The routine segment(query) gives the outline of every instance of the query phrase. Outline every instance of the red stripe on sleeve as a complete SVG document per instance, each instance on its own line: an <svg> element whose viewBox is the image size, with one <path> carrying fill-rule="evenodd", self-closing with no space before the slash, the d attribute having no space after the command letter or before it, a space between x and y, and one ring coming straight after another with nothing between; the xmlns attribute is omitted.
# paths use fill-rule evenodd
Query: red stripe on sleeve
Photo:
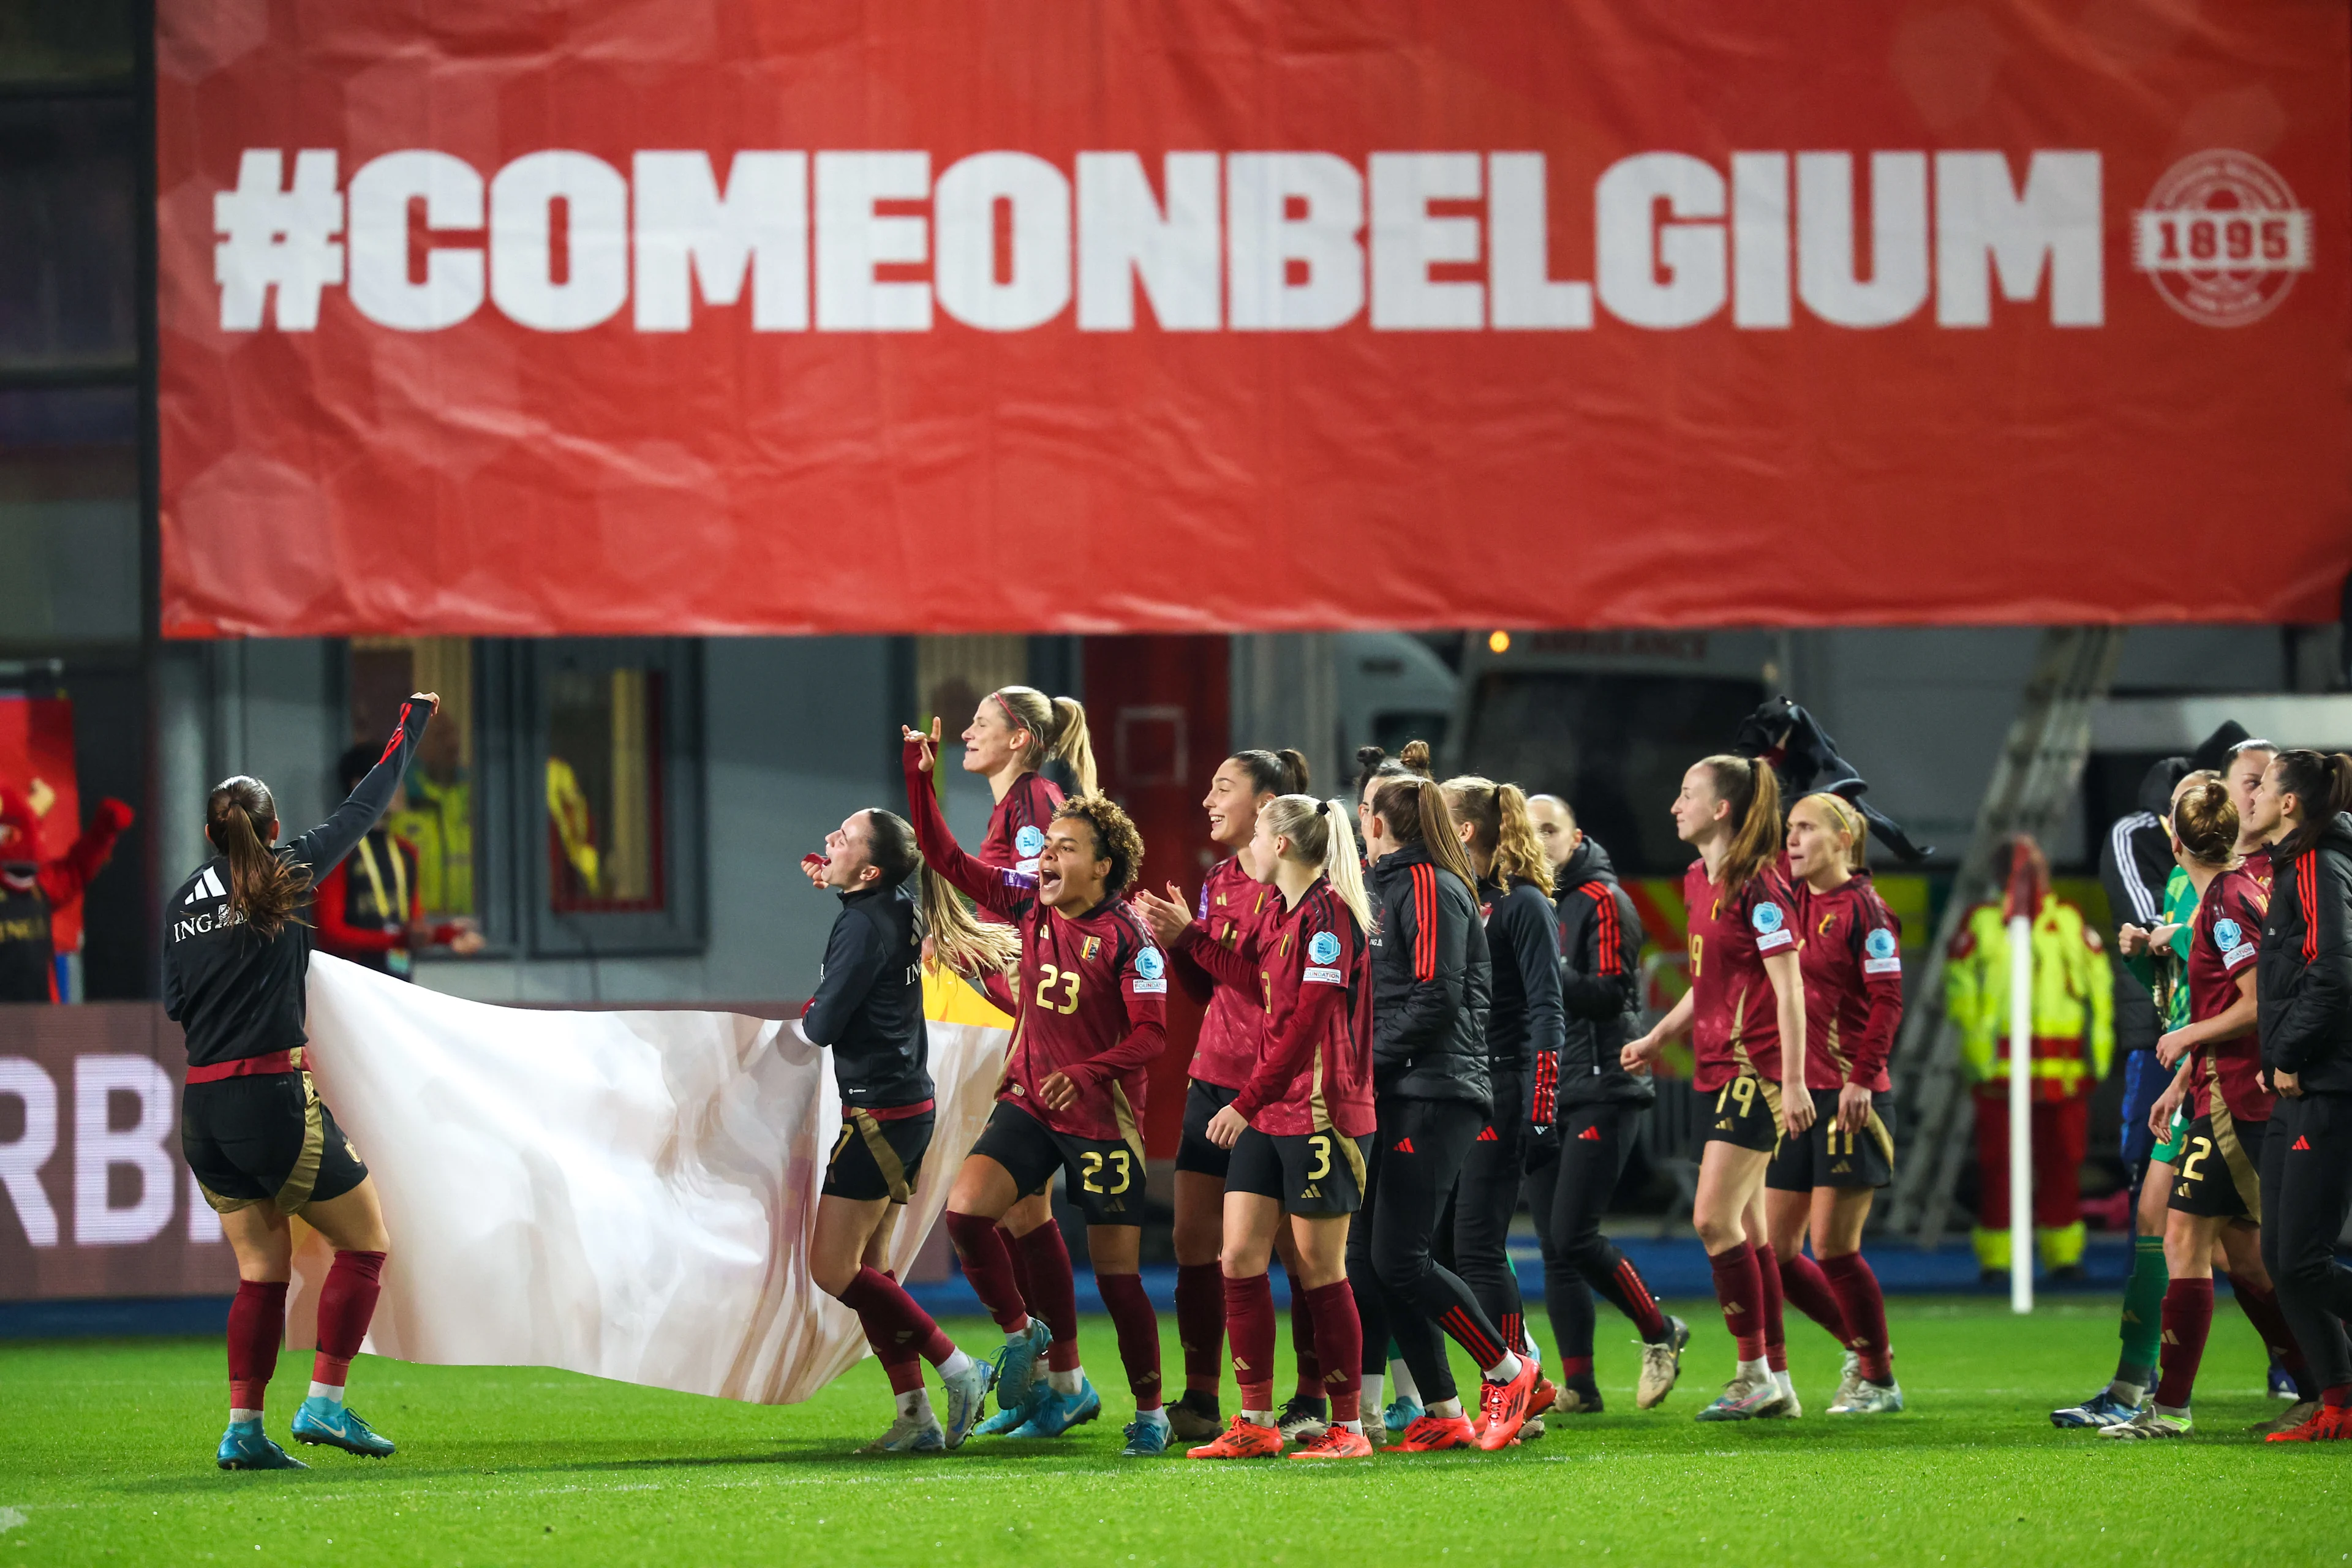
<svg viewBox="0 0 2352 1568"><path fill-rule="evenodd" d="M2315 866L2315 847L2304 853L2297 864L2297 888L2303 909L2305 931L2303 945L2303 957L2306 964L2316 960L2316 887Z"/></svg>
<svg viewBox="0 0 2352 1568"><path fill-rule="evenodd" d="M1433 865L1417 864L1412 869L1416 928L1414 939L1414 972L1417 979L1426 982L1435 978L1435 953L1436 893Z"/></svg>
<svg viewBox="0 0 2352 1568"><path fill-rule="evenodd" d="M1598 926L1595 960L1595 974L1614 975L1622 970L1619 913L1613 898L1604 885L1593 884Z"/></svg>

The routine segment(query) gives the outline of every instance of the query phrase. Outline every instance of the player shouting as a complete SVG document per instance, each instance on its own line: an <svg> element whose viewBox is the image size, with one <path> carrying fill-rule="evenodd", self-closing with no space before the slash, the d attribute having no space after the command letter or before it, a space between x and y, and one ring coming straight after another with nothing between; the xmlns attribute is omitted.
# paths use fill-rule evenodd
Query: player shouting
<svg viewBox="0 0 2352 1568"><path fill-rule="evenodd" d="M1200 1459L1269 1457L1281 1453L1286 1440L1273 1407L1274 1311L1267 1268L1276 1236L1287 1229L1297 1253L1296 1299L1303 1297L1318 1364L1326 1368L1332 1406L1328 1424L1291 1458L1368 1458L1373 1451L1360 1416L1362 1330L1345 1266L1349 1216L1360 1205L1366 1166L1359 1142L1374 1130L1370 1055L1370 1000L1365 942L1369 913L1346 804L1286 794L1258 810L1249 857L1254 874L1277 895L1274 915L1228 949L1208 920L1187 922L1180 904L1139 896L1156 935L1194 958L1229 987L1247 987L1266 999L1265 1041L1245 1083L1208 1122L1206 1140L1231 1153L1225 1186L1222 1268L1227 1321L1243 1409L1216 1440L1189 1451Z"/></svg>
<svg viewBox="0 0 2352 1568"><path fill-rule="evenodd" d="M1624 1047L1621 1060L1630 1071L1646 1068L1667 1040L1689 1032L1695 1040L1695 1089L1715 1099L1701 1109L1706 1132L1692 1222L1708 1253L1719 1305L1738 1350L1736 1373L1720 1397L1696 1415L1699 1420L1720 1421L1779 1415L1794 1408L1794 1394L1769 1367L1765 1345L1774 1335L1762 1260L1771 1250L1750 1237L1749 1218L1779 1136L1803 1137L1815 1119L1812 1100L1804 1090L1804 996L1788 889L1775 868L1780 835L1780 785L1769 763L1719 753L1688 769L1672 810L1679 837L1699 852L1685 877L1691 988L1651 1031ZM1779 1300L1775 1265L1770 1300Z"/></svg>
<svg viewBox="0 0 2352 1568"><path fill-rule="evenodd" d="M298 1215L332 1243L336 1255L319 1300L313 1383L291 1426L296 1440L381 1458L396 1450L343 1403L348 1373L372 1317L389 1247L374 1185L302 1064L310 934L302 917L316 881L345 857L387 810L439 698L418 692L402 705L398 727L375 765L324 824L279 847L275 797L261 781L239 774L213 788L206 802L205 834L215 853L169 897L163 937L163 996L167 1015L185 1028L189 1064L183 1106L183 1152L208 1204L220 1214L241 1278L226 1322L231 1415L216 1456L222 1469L303 1468L263 1432L264 1395L281 1342L293 1245L289 1220Z"/></svg>
<svg viewBox="0 0 2352 1568"><path fill-rule="evenodd" d="M1089 1253L1137 1405L1125 1452L1139 1457L1164 1453L1170 1428L1161 1405L1157 1320L1138 1272L1147 1175L1139 1129L1149 1066L1165 1047L1166 959L1120 896L1132 885L1145 849L1128 816L1106 797L1090 794L1064 801L1047 826L1034 873L991 867L961 851L950 831L929 782L935 738L902 731L910 817L925 860L956 887L1019 928L1018 1021L993 1114L953 1181L945 1220L968 1280L1009 1338L1033 1357L1042 1343L1049 1358L1045 1387L1013 1436L1054 1436L1100 1414L1100 1398L1083 1373L1075 1336L1051 1336L1029 1317L996 1224L1023 1194L1040 1191L1058 1168L1066 1173L1070 1197L1087 1215Z"/></svg>

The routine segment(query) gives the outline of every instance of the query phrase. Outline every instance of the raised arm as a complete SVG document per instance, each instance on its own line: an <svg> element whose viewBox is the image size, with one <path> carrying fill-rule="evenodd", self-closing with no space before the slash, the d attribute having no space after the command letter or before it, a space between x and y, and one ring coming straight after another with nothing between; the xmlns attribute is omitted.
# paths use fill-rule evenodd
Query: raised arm
<svg viewBox="0 0 2352 1568"><path fill-rule="evenodd" d="M284 855L290 864L308 868L321 878L343 859L388 809L414 757L427 722L438 711L438 694L418 692L403 703L396 730L377 763L324 824L298 837L288 845Z"/></svg>
<svg viewBox="0 0 2352 1568"><path fill-rule="evenodd" d="M925 860L951 884L984 908L1011 919L1021 915L1032 900L1034 881L1020 873L985 864L962 850L949 827L930 780L933 740L906 729L902 754L908 802L908 819Z"/></svg>

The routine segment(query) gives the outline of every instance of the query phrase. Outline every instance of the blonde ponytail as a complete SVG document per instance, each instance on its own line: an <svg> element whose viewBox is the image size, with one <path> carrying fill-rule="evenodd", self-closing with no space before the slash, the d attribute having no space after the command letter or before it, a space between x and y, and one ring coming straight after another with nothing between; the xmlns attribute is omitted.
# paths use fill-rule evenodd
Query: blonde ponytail
<svg viewBox="0 0 2352 1568"><path fill-rule="evenodd" d="M1524 792L1516 784L1501 784L1475 775L1460 775L1443 785L1448 803L1459 821L1468 822L1472 829L1471 847L1491 859L1491 879L1507 887L1515 880L1530 883L1549 896L1554 886L1553 870L1535 830Z"/></svg>
<svg viewBox="0 0 2352 1568"><path fill-rule="evenodd" d="M1080 795L1092 795L1097 792L1097 769L1091 744L1086 710L1076 699L1065 696L1053 699L1053 726L1047 746L1047 754L1066 763L1076 776Z"/></svg>
<svg viewBox="0 0 2352 1568"><path fill-rule="evenodd" d="M1339 800L1320 801L1305 795L1285 795L1269 803L1260 814L1268 833L1287 842L1287 859L1319 869L1366 934L1371 930L1370 911L1351 822L1353 809Z"/></svg>
<svg viewBox="0 0 2352 1568"><path fill-rule="evenodd" d="M934 964L959 974L973 977L990 972L1010 973L1017 963L1021 949L1018 927L979 921L952 884L926 863L919 871L919 915L925 931L932 942Z"/></svg>
<svg viewBox="0 0 2352 1568"><path fill-rule="evenodd" d="M1049 699L1044 693L1025 686L1005 686L992 694L1016 729L1026 730L1033 739L1018 758L1024 771L1037 771L1048 760L1059 760L1070 767L1077 781L1077 795L1094 795L1097 789L1097 769L1091 744L1085 709L1077 700L1066 696Z"/></svg>

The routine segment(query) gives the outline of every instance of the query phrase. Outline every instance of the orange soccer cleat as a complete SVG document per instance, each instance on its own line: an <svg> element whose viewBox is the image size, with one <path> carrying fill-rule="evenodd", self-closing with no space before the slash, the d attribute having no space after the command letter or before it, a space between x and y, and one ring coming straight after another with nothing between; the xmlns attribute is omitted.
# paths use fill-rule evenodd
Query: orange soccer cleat
<svg viewBox="0 0 2352 1568"><path fill-rule="evenodd" d="M2266 1435L2265 1441L2273 1443L2336 1440L2352 1440L2352 1407L2322 1405L2305 1420L2294 1427Z"/></svg>
<svg viewBox="0 0 2352 1568"><path fill-rule="evenodd" d="M1311 1443L1286 1455L1287 1458L1297 1460L1366 1458L1372 1457L1375 1451L1368 1438L1361 1434L1349 1432L1336 1423L1328 1427L1323 1436Z"/></svg>
<svg viewBox="0 0 2352 1568"><path fill-rule="evenodd" d="M1544 1414L1553 1408L1558 1397L1558 1389L1550 1381L1539 1375L1527 1405L1523 1418L1531 1419Z"/></svg>
<svg viewBox="0 0 2352 1568"><path fill-rule="evenodd" d="M1284 1440L1276 1427L1255 1424L1239 1415L1232 1418L1225 1431L1210 1443L1188 1449L1188 1457L1196 1459L1254 1458L1279 1457L1284 1449Z"/></svg>
<svg viewBox="0 0 2352 1568"><path fill-rule="evenodd" d="M1391 1453L1417 1453L1475 1447L1479 1442L1467 1418L1461 1416L1444 1417L1423 1415L1409 1425L1398 1442L1389 1446L1386 1451Z"/></svg>
<svg viewBox="0 0 2352 1568"><path fill-rule="evenodd" d="M1481 1410L1485 1425L1475 1436L1478 1447L1488 1451L1497 1450L1512 1443L1530 1412L1530 1402L1541 1374L1533 1360L1522 1357L1518 1375L1506 1384L1481 1380Z"/></svg>

